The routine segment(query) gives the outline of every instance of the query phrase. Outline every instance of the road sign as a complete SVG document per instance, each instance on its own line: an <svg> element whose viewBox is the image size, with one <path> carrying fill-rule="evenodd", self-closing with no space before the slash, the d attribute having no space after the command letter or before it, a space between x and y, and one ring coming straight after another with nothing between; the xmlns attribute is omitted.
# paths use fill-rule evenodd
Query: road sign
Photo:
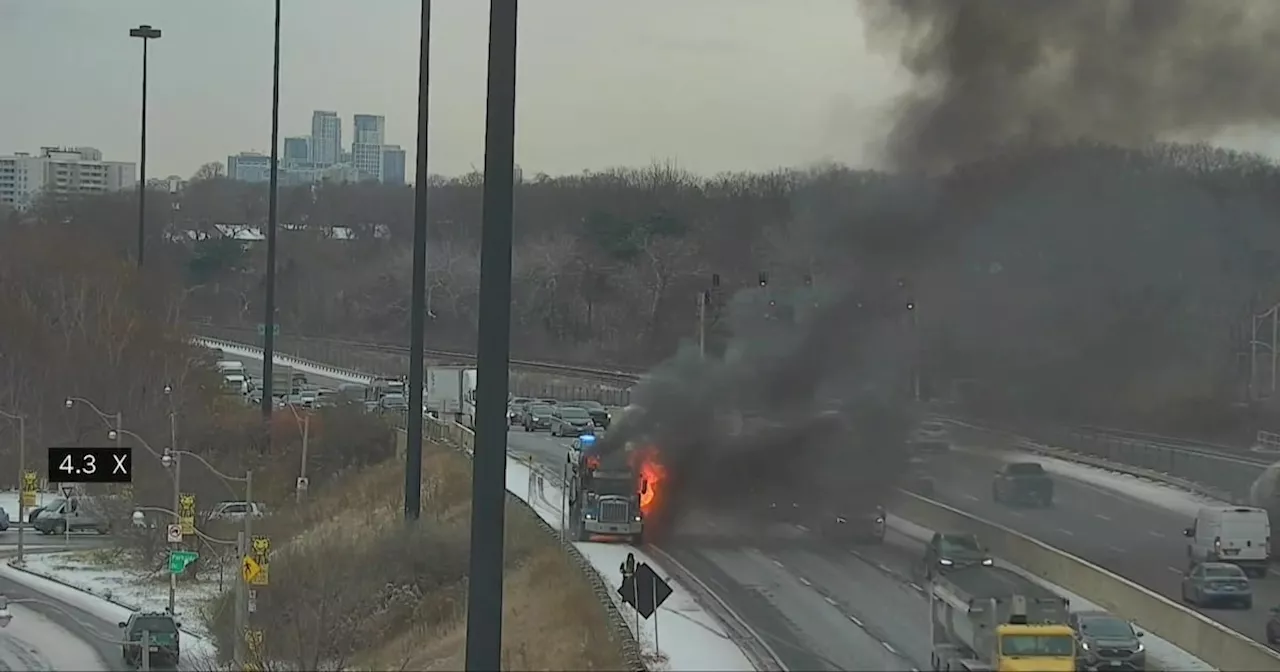
<svg viewBox="0 0 1280 672"><path fill-rule="evenodd" d="M245 630L245 640L249 651L255 658L261 655L263 646L264 634L263 630L253 629Z"/></svg>
<svg viewBox="0 0 1280 672"><path fill-rule="evenodd" d="M253 556L244 556L242 564L242 575L246 583L252 584L259 576L262 572L262 567Z"/></svg>
<svg viewBox="0 0 1280 672"><path fill-rule="evenodd" d="M181 574L189 564L196 561L198 557L198 553L191 551L171 551L169 558L169 571L173 574Z"/></svg>
<svg viewBox="0 0 1280 672"><path fill-rule="evenodd" d="M306 477L298 477L296 481L296 489L299 491L307 491L309 487L309 479Z"/></svg>
<svg viewBox="0 0 1280 672"><path fill-rule="evenodd" d="M183 535L194 535L195 531L194 524L196 512L196 497L194 494L182 493L179 498L179 522L181 526L181 531Z"/></svg>
<svg viewBox="0 0 1280 672"><path fill-rule="evenodd" d="M257 331L259 335L265 335L266 332L265 325L260 322L257 326ZM273 336L279 336L280 332L280 326L277 322L277 324L273 324Z"/></svg>
<svg viewBox="0 0 1280 672"><path fill-rule="evenodd" d="M636 567L633 575L624 577L622 586L618 590L619 594L627 604L631 605L641 616L647 620L652 617L659 607L670 597L672 590L669 584L661 577L646 563L640 563Z"/></svg>
<svg viewBox="0 0 1280 672"><path fill-rule="evenodd" d="M60 489L64 497L70 498L74 493L74 486L70 485L61 485Z"/></svg>
<svg viewBox="0 0 1280 672"><path fill-rule="evenodd" d="M265 586L269 585L269 564L270 542L269 538L264 536L253 536L251 543L252 558L261 570L247 580L251 585L260 586Z"/></svg>
<svg viewBox="0 0 1280 672"><path fill-rule="evenodd" d="M181 543L183 538L181 524L169 524L167 527L167 539L168 543Z"/></svg>
<svg viewBox="0 0 1280 672"><path fill-rule="evenodd" d="M248 590L248 609L249 613L256 613L257 609L257 590Z"/></svg>
<svg viewBox="0 0 1280 672"><path fill-rule="evenodd" d="M25 471L22 476L21 497L23 506L32 507L36 506L38 491L38 473L34 471Z"/></svg>

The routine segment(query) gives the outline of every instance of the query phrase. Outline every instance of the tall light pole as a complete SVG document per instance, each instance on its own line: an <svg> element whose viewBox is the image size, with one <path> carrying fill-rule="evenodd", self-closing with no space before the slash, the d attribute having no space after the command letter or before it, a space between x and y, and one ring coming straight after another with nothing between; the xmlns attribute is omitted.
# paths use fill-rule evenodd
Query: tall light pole
<svg viewBox="0 0 1280 672"><path fill-rule="evenodd" d="M19 449L18 472L19 495L18 516L17 524L18 532L17 562L20 567L25 564L25 543L24 532L26 513L24 481L25 472L26 444L26 431L25 416L18 413L11 413L4 411L0 411L0 416L17 422L19 429Z"/></svg>
<svg viewBox="0 0 1280 672"><path fill-rule="evenodd" d="M261 403L261 410L264 420L269 421L274 408L273 373L275 346L276 262L277 248L278 188L279 106L280 43L281 25L281 0L275 0L274 13L273 82L271 116L271 138L268 223L266 236L267 248L265 278L265 313L263 323L263 393Z"/></svg>
<svg viewBox="0 0 1280 672"><path fill-rule="evenodd" d="M143 267L145 252L145 220L147 141L147 95L148 73L148 41L161 38L161 30L144 24L129 30L129 36L142 39L142 75L140 152L138 186L137 257L137 264L139 268Z"/></svg>
<svg viewBox="0 0 1280 672"><path fill-rule="evenodd" d="M507 419L505 410L509 379L512 258L517 40L517 0L490 0L490 10L481 255L480 308L478 321L476 434L473 467L470 573L468 592L465 669L479 671L501 669L503 601L504 523ZM410 413L421 414L421 408L412 408Z"/></svg>
<svg viewBox="0 0 1280 672"><path fill-rule="evenodd" d="M416 152L415 197L413 246L413 272L411 286L411 317L409 389L408 401L410 412L407 417L404 496L404 515L406 520L417 520L420 515L421 493L422 437L422 414L425 373L424 366L426 295L428 171L429 69L431 0L422 0L421 11L418 114L418 131Z"/></svg>

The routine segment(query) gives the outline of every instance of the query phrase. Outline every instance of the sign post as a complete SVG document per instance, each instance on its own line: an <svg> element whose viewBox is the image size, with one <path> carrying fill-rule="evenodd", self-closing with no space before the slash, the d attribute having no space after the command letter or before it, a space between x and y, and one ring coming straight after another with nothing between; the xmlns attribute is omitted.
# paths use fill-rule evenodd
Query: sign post
<svg viewBox="0 0 1280 672"><path fill-rule="evenodd" d="M625 602L634 608L637 614L637 633L639 629L639 618L643 617L646 621L653 617L655 627L654 631L655 651L658 643L657 614L659 607L672 595L672 589L667 581L660 576L646 563L636 564L633 554L628 554L626 561L621 566L623 581L618 590L619 594Z"/></svg>
<svg viewBox="0 0 1280 672"><path fill-rule="evenodd" d="M22 483L21 494L23 507L34 507L37 505L38 485L38 473L34 471L24 471L22 478Z"/></svg>

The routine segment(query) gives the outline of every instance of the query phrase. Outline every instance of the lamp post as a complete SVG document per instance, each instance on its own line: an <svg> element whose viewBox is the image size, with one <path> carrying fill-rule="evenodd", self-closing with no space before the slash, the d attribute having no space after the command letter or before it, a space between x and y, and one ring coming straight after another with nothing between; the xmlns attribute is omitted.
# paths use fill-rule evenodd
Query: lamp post
<svg viewBox="0 0 1280 672"><path fill-rule="evenodd" d="M293 414L300 427L302 437L301 455L299 476L296 483L296 501L301 504L304 500L308 489L307 472L309 448L309 433L311 417L310 413L300 413L294 404L288 403L288 407Z"/></svg>
<svg viewBox="0 0 1280 672"><path fill-rule="evenodd" d="M19 449L18 472L19 496L18 519L17 524L18 532L17 562L20 567L25 564L25 544L24 525L26 516L25 493L22 488L24 482L26 450L26 424L25 415L0 411L0 417L17 421L19 428Z"/></svg>
<svg viewBox="0 0 1280 672"><path fill-rule="evenodd" d="M274 0L274 38L272 75L273 81L271 115L271 141L268 216L266 239L265 291L263 329L263 362L262 366L263 392L260 409L264 421L269 422L274 408L273 373L275 350L276 300L276 277L278 202L279 94L281 6L280 0Z"/></svg>
<svg viewBox="0 0 1280 672"><path fill-rule="evenodd" d="M167 469L170 465L168 455L170 449L166 448L163 454L151 447L147 441L137 434L128 430L119 429L109 431L108 437L120 442L122 435L126 434L139 442L142 447L160 460ZM180 474L180 465L175 464L172 469L172 503L173 519L175 524L181 524L179 512L180 488L179 478ZM176 596L176 574L170 573L170 580L168 606L170 614L176 616L175 606Z"/></svg>
<svg viewBox="0 0 1280 672"><path fill-rule="evenodd" d="M148 72L148 41L161 38L161 31L146 24L129 30L130 37L141 39L143 44L141 110L140 154L138 186L138 223L137 239L138 249L137 264L139 268L143 267L145 251L145 209L147 142L147 94Z"/></svg>
<svg viewBox="0 0 1280 672"><path fill-rule="evenodd" d="M243 520L243 529L238 550L241 557L246 556L246 546L252 538L253 498L252 492L253 470L246 470L244 477L232 476L220 471L201 456L192 452L172 449L166 449L161 457L162 465L167 468L175 466L178 457L185 456L194 459L202 464L213 474L228 483L245 483L245 500L250 506ZM246 591L246 583L243 579L238 582L237 599L239 603L235 613L236 619L236 652L235 661L241 662L245 661L243 632L248 622L248 597Z"/></svg>
<svg viewBox="0 0 1280 672"><path fill-rule="evenodd" d="M118 411L114 414L110 414L103 411L92 402L82 397L71 396L73 397L67 397L64 403L67 409L73 409L77 403L87 406L99 416L110 431L115 432L114 438L118 447L122 446L120 433L122 426L122 413Z"/></svg>

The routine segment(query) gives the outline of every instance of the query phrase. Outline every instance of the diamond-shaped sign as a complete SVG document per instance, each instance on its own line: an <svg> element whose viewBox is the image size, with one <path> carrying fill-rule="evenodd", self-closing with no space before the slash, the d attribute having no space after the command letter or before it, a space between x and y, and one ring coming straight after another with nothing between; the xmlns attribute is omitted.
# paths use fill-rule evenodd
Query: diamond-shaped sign
<svg viewBox="0 0 1280 672"><path fill-rule="evenodd" d="M644 619L648 620L673 592L669 584L661 577L646 563L641 563L636 567L633 575L625 576L622 585L617 591L626 603L632 606Z"/></svg>

